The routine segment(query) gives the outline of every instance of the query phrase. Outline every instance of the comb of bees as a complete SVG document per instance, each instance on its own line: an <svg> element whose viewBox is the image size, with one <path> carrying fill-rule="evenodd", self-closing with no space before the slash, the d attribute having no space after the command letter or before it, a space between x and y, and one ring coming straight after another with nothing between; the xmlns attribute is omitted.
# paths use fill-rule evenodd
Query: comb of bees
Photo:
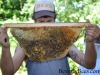
<svg viewBox="0 0 100 75"><path fill-rule="evenodd" d="M79 27L79 26L72 27L74 26L66 27L68 26L50 26L44 27L46 26L42 26L40 27L15 27L11 28L11 32L12 34L16 39L19 43L21 47L22 47L25 52L25 53L30 60L37 61L47 61L49 60L61 58L67 55L69 51L71 46L72 46L75 41L77 41L78 37L79 33L80 35L81 29L84 26Z"/></svg>

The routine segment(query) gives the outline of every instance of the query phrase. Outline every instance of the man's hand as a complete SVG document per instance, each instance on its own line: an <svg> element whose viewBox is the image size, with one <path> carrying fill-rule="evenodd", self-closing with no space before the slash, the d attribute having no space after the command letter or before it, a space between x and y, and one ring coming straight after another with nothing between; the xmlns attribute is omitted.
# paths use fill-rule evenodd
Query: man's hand
<svg viewBox="0 0 100 75"><path fill-rule="evenodd" d="M98 26L93 24L89 24L86 28L86 42L94 42L94 41L100 34L100 30ZM89 22L89 20L86 21Z"/></svg>
<svg viewBox="0 0 100 75"><path fill-rule="evenodd" d="M7 28L0 28L0 44L3 45L1 46L5 48L10 47L9 40L7 33Z"/></svg>

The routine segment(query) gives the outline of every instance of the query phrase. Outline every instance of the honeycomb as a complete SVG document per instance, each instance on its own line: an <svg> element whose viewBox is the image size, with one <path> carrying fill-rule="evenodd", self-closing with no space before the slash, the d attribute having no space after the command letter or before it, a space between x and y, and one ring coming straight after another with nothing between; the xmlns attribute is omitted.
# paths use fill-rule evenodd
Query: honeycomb
<svg viewBox="0 0 100 75"><path fill-rule="evenodd" d="M59 27L55 26L56 27L34 27L30 28L32 27L25 28L27 27L19 28L11 28L11 32L12 34L16 39L19 43L20 45L23 49L30 60L37 61L47 61L49 60L61 58L67 55L69 51L71 46L72 46L75 41L77 41L79 33L81 32L81 28L79 27L69 27L63 26Z"/></svg>

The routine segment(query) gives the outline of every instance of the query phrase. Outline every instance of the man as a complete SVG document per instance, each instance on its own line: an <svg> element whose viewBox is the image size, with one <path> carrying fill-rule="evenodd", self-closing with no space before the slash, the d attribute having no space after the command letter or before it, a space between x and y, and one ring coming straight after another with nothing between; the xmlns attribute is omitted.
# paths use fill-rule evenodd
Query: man
<svg viewBox="0 0 100 75"><path fill-rule="evenodd" d="M28 75L71 75L71 73L69 72L65 72L69 70L70 70L69 67L67 57L68 55L71 58L77 63L87 68L91 68L91 69L95 67L96 61L96 53L94 45L94 39L98 37L99 35L99 29L97 25L88 25L90 26L86 27L86 53L84 54L73 45L70 49L69 53L64 58L58 59L55 60L55 59L49 61L41 62L37 62L29 60L28 58L25 60L26 55L25 54L23 50L20 45L17 46L15 54L12 59L10 52L10 45L7 33L7 29L5 28L1 28L0 31L0 43L2 46L2 53L1 64L2 74L5 75L14 75L14 74L19 68L24 60L26 61L26 66L28 73ZM35 21L37 23L55 22L56 15L55 10L55 8L52 2L53 1L47 0L38 0L35 5L34 9L34 13L32 17Z"/></svg>

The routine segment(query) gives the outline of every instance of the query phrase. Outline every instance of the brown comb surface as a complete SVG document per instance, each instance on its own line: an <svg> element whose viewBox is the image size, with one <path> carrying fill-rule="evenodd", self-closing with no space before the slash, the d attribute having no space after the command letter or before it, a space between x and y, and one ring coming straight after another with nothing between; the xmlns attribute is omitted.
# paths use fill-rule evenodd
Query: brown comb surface
<svg viewBox="0 0 100 75"><path fill-rule="evenodd" d="M45 61L53 59L61 58L67 55L69 51L71 46L72 46L75 41L77 41L78 37L79 33L80 35L81 29L81 28L89 24L87 23L84 24L83 22L83 25L75 25L72 23L74 25L68 26L47 26L31 27L16 27L11 28L11 32L14 37L16 38L20 45L24 50L26 55L27 55L30 60L37 61ZM58 23L54 23L52 24L56 24Z"/></svg>

